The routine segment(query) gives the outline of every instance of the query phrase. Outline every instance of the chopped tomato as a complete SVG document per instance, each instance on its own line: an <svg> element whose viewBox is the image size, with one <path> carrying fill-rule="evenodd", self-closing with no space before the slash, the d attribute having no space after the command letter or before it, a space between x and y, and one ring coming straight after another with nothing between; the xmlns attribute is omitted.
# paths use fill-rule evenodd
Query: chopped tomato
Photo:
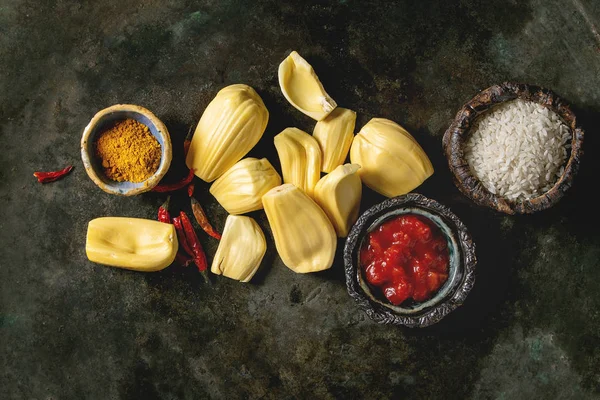
<svg viewBox="0 0 600 400"><path fill-rule="evenodd" d="M421 264L427 268L430 268L435 261L436 263L436 259L434 256L431 252L424 252L419 260Z"/></svg>
<svg viewBox="0 0 600 400"><path fill-rule="evenodd" d="M386 268L386 262L378 262L376 261L367 267L366 272L366 278L369 283L377 286L386 283L388 279L385 268Z"/></svg>
<svg viewBox="0 0 600 400"><path fill-rule="evenodd" d="M394 281L403 280L407 280L408 278L406 271L403 266L399 265L394 265L396 266L391 267L390 272L391 280Z"/></svg>
<svg viewBox="0 0 600 400"><path fill-rule="evenodd" d="M384 287L383 291L385 296L391 303L395 305L399 305L411 296L412 292L412 285L405 280L398 280L391 285Z"/></svg>
<svg viewBox="0 0 600 400"><path fill-rule="evenodd" d="M386 260L392 265L398 265L403 264L410 258L410 253L406 247L398 244L394 244L386 249L386 251L384 252Z"/></svg>
<svg viewBox="0 0 600 400"><path fill-rule="evenodd" d="M386 221L368 235L368 240L361 250L360 257L361 263L367 282L382 293L392 304L398 305L411 298L415 301L420 302L428 300L448 280L449 256L446 238L438 226L428 219L420 215L410 214L405 214L391 220Z"/></svg>
<svg viewBox="0 0 600 400"><path fill-rule="evenodd" d="M429 271L427 275L427 285L429 290L433 292L433 291L437 291L447 279L449 275L445 274L439 273L433 271Z"/></svg>

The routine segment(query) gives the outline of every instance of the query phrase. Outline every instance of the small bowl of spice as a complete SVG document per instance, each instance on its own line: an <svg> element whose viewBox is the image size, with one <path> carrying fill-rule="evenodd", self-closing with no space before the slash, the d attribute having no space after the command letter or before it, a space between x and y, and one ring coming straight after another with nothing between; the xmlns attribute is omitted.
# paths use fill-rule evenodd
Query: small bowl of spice
<svg viewBox="0 0 600 400"><path fill-rule="evenodd" d="M119 104L103 109L96 114L84 130L81 143L81 151L83 163L86 171L94 183L107 193L130 196L148 191L157 185L169 169L172 157L172 150L170 138L167 128L152 112L140 106L123 104Z"/></svg>
<svg viewBox="0 0 600 400"><path fill-rule="evenodd" d="M508 214L521 214L537 212L548 208L557 203L571 186L580 164L584 132L577 124L575 115L564 101L551 91L536 86L513 83L503 83L483 90L461 108L443 137L443 145L454 180L460 191L478 204L486 206Z"/></svg>
<svg viewBox="0 0 600 400"><path fill-rule="evenodd" d="M413 327L425 327L435 323L462 304L474 284L476 263L475 246L464 224L446 207L420 194L411 193L387 200L367 210L359 219L348 236L344 250L345 273L348 292L375 322Z"/></svg>

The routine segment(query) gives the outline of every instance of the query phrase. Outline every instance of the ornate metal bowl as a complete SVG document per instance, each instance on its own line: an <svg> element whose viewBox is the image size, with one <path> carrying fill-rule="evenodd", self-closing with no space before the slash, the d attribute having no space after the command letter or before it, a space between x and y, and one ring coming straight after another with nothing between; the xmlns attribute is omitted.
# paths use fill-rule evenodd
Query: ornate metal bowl
<svg viewBox="0 0 600 400"><path fill-rule="evenodd" d="M476 263L475 246L465 225L446 207L420 194L412 193L389 199L369 209L361 215L348 236L344 250L344 258L347 290L371 319L379 323L401 325L412 327L424 327L435 323L462 304L475 282L475 269ZM359 256L363 241L369 232L375 229L388 219L407 213L423 215L438 226L447 240L450 258L448 279L431 299L420 303L416 302L406 305L395 306L372 292L363 275Z"/></svg>

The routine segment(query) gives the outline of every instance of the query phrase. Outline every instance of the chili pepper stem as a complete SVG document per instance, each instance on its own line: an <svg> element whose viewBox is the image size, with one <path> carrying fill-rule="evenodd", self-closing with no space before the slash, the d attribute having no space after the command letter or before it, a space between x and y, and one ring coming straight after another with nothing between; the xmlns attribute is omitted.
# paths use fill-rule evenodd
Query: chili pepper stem
<svg viewBox="0 0 600 400"><path fill-rule="evenodd" d="M193 125L190 125L188 132L184 140L183 149L184 147L184 157L187 157L187 154L189 150L189 148L191 144L192 132Z"/></svg>
<svg viewBox="0 0 600 400"><path fill-rule="evenodd" d="M170 201L170 195L169 195L164 203L159 207L158 214L158 219L160 222L167 223L171 223L171 220L168 208Z"/></svg>
<svg viewBox="0 0 600 400"><path fill-rule="evenodd" d="M205 283L210 284L208 285L212 284L212 282L208 273L208 270L203 270L205 271L201 271L201 275Z"/></svg>
<svg viewBox="0 0 600 400"><path fill-rule="evenodd" d="M161 207L166 210L168 211L171 197L171 195L168 195L166 200L162 205Z"/></svg>

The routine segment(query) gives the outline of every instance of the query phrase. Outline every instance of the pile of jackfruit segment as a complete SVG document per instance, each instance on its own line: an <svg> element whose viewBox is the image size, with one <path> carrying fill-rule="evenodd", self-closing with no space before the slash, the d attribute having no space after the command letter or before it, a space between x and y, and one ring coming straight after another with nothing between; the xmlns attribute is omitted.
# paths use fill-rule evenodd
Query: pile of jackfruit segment
<svg viewBox="0 0 600 400"><path fill-rule="evenodd" d="M338 237L345 237L358 217L363 184L386 196L392 197L408 193L417 187L433 173L431 162L414 138L397 123L383 118L373 118L354 136L356 112L339 107L327 93L310 64L294 51L280 64L278 74L281 90L288 101L298 110L317 121L312 135L293 127L287 128L273 138L280 162L283 180L267 159L243 158L260 140L267 125L269 114L262 100L253 88L242 84L231 85L219 91L204 112L195 130L186 161L188 167L194 169L197 176L207 182L214 182L209 190L229 214L220 243L211 267L211 272L246 282L250 280L260 265L266 250L264 233L252 218L239 215L264 208L274 239L277 251L285 265L297 273L315 272L330 268L334 259ZM351 164L344 164L349 151ZM321 172L327 173L322 179Z"/></svg>

